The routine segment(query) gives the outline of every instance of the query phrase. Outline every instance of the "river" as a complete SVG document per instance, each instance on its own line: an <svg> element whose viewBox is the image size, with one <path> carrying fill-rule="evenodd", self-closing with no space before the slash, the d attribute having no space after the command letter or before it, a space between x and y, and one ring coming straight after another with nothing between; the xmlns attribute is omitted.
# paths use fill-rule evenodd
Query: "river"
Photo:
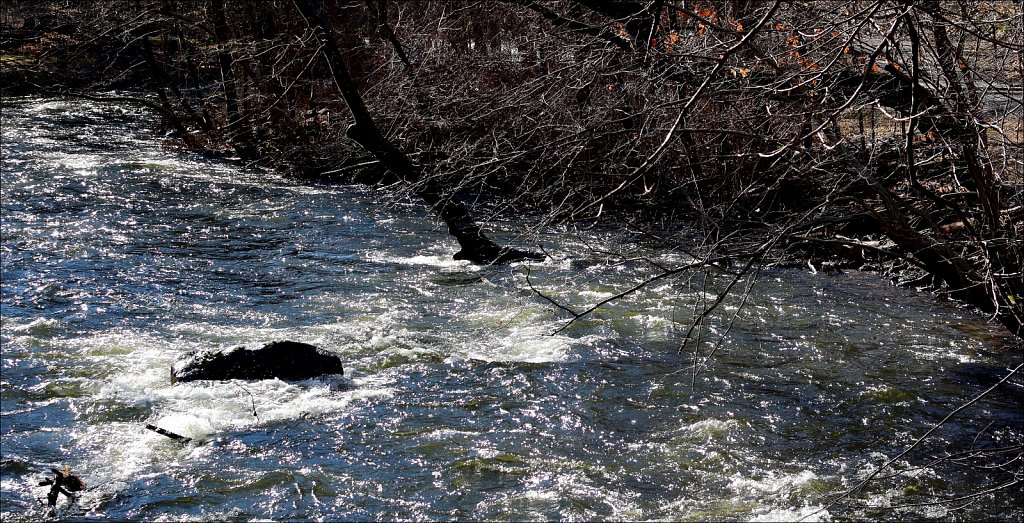
<svg viewBox="0 0 1024 523"><path fill-rule="evenodd" d="M890 286L875 275L764 268L731 331L719 320L704 339L724 333L724 341L694 380L691 350L677 350L700 288L721 289L722 277L663 280L558 332L569 318L529 288L582 308L656 273L649 260L670 266L687 262L685 255L658 249L618 230L527 227L525 222L496 219L486 227L499 242L528 246L541 242L553 257L542 263L489 269L450 260L457 247L425 208L371 189L301 182L168 148L143 108L72 100L27 98L4 101L2 121L2 508L4 522L48 520L40 479L66 464L89 485L76 506L60 509L69 520L429 519L518 520L841 520L870 518L1023 519L1022 485L980 496L961 510L931 501L983 491L1012 475L931 458L975 448L1022 448L1021 378L1015 378L945 424L918 450L895 462L901 476L877 480L844 501L829 503L899 453L952 410L998 381L1022 358L1009 339L975 315L923 293ZM342 355L346 377L307 380L170 384L169 365L191 349L259 345L280 338L313 343ZM144 429L147 422L195 439L186 445ZM603 251L629 252L624 260Z"/></svg>

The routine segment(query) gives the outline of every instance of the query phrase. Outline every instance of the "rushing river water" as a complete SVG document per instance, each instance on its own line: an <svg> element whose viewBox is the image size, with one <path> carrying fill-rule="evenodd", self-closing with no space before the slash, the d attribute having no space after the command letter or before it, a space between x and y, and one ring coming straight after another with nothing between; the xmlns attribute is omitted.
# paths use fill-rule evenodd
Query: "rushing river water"
<svg viewBox="0 0 1024 523"><path fill-rule="evenodd" d="M503 243L544 244L553 259L530 266L484 268L450 260L456 246L421 205L393 203L372 190L299 183L166 149L141 109L74 101L30 99L4 102L2 125L2 520L45 520L43 477L51 467L70 466L90 487L63 515L72 519L219 520L281 519L742 520L885 518L1024 518L1020 484L977 499L961 511L923 503L984 490L1007 480L1000 470L979 470L930 458L971 448L1018 447L1024 440L1018 378L948 422L918 451L896 462L908 474L874 482L851 498L830 506L829 502L898 453L954 408L998 381L1022 357L996 329L927 295L888 286L874 276L765 269L732 330L691 386L692 353L676 350L702 283L699 277L662 281L553 335L568 319L528 285L581 309L654 273L647 261L615 261L602 250L632 251L671 266L687 261L682 254L656 251L623 234L547 230L520 237L521 223L501 222L487 225ZM279 338L313 343L343 355L347 376L291 383L276 381L170 384L169 365L189 349L258 345ZM147 422L195 438L184 445L145 429Z"/></svg>

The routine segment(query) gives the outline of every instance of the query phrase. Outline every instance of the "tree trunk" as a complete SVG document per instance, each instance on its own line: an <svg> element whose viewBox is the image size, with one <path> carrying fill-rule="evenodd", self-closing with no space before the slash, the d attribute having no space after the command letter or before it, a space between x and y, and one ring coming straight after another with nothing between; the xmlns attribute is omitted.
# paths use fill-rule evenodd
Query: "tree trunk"
<svg viewBox="0 0 1024 523"><path fill-rule="evenodd" d="M223 0L211 0L211 6L215 38L219 47L217 55L224 91L226 107L226 126L228 142L232 144L238 152L244 156L251 156L249 149L252 143L247 137L248 132L244 122L235 79L232 54L229 48L230 42L230 31L225 13Z"/></svg>
<svg viewBox="0 0 1024 523"><path fill-rule="evenodd" d="M421 169L383 135L375 123L353 82L342 53L332 36L330 21L324 16L322 3L316 0L295 0L295 4L310 26L322 46L334 80L355 121L347 130L348 136L374 155L385 167L409 185L444 221L450 234L455 237L462 249L453 256L457 260L466 260L480 264L498 264L526 260L544 260L543 255L500 246L485 236L465 205L445 193L444 188L436 180L423 176Z"/></svg>

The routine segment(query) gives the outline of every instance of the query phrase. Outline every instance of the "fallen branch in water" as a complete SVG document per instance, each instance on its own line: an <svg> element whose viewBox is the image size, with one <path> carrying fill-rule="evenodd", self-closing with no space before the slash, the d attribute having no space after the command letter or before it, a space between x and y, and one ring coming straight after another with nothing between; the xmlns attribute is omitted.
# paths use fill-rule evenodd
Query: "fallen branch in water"
<svg viewBox="0 0 1024 523"><path fill-rule="evenodd" d="M145 428L175 440L181 441L185 443L191 442L192 438L186 437L167 430L163 429L151 424L146 424Z"/></svg>
<svg viewBox="0 0 1024 523"><path fill-rule="evenodd" d="M57 501L60 494L64 494L68 498L73 505L77 499L77 493L85 489L85 482L81 480L78 476L71 474L70 467L65 465L64 471L54 468L50 470L55 474L54 479L47 479L40 482L38 486L50 486L51 488L47 495L47 503L51 510L55 510Z"/></svg>

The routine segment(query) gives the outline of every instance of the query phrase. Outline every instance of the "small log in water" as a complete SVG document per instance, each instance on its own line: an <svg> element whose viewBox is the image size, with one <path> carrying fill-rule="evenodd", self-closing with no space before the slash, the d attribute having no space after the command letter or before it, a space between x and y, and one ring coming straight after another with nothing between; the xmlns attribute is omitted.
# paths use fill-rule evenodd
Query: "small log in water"
<svg viewBox="0 0 1024 523"><path fill-rule="evenodd" d="M146 424L145 427L150 430L173 439L187 443L191 441L191 438L183 436L167 430L163 429L151 424Z"/></svg>

